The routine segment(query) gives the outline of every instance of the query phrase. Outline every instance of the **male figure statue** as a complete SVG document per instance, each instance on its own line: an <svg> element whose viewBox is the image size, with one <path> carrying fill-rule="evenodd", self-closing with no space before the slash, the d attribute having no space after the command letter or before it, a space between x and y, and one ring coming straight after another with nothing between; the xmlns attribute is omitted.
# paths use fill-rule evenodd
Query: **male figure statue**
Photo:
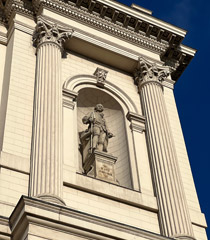
<svg viewBox="0 0 210 240"><path fill-rule="evenodd" d="M91 147L93 151L95 150L107 152L108 143L108 139L113 137L113 134L108 130L105 118L104 117L104 113L103 115L104 108L102 104L97 104L94 109L95 110L86 116L84 116L82 120L84 124L89 124L88 129L90 131L91 135Z"/></svg>

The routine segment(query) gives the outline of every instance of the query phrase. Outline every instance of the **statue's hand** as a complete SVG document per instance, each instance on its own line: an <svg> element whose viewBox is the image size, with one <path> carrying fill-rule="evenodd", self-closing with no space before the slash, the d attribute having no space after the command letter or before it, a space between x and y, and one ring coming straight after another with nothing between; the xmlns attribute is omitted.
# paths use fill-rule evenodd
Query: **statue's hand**
<svg viewBox="0 0 210 240"><path fill-rule="evenodd" d="M82 121L84 124L88 124L88 117L86 116L84 116L82 120Z"/></svg>
<svg viewBox="0 0 210 240"><path fill-rule="evenodd" d="M93 123L94 122L94 118L92 117L90 117L89 120L90 123Z"/></svg>
<svg viewBox="0 0 210 240"><path fill-rule="evenodd" d="M108 138L111 138L115 136L110 132L108 132Z"/></svg>

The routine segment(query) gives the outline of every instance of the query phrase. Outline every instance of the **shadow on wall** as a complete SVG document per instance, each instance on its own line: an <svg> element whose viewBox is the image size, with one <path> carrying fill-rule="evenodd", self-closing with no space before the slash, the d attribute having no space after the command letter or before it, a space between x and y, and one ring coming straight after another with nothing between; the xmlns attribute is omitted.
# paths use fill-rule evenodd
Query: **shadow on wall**
<svg viewBox="0 0 210 240"><path fill-rule="evenodd" d="M128 188L132 188L130 170L129 158L127 140L125 128L125 120L124 113L119 103L112 97L103 91L101 90L89 88L80 89L77 101L77 110L78 128L78 132L84 131L87 127L87 125L83 124L82 119L84 116L93 111L96 104L101 103L104 107L104 116L106 120L109 130L116 136L110 139L108 147L108 153L118 158L115 168L116 177L120 184L120 185ZM79 161L82 166L82 157L80 152L80 157Z"/></svg>

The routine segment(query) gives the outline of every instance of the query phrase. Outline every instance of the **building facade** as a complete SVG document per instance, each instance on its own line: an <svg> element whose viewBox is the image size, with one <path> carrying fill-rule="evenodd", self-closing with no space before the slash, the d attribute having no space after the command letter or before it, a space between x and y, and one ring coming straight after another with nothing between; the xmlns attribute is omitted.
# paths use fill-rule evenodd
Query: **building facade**
<svg viewBox="0 0 210 240"><path fill-rule="evenodd" d="M173 92L174 85L195 54L195 50L182 44L186 31L156 18L152 16L152 12L134 4L129 7L112 0L0 0L0 149L0 239L14 240L63 239L109 239L164 240L168 239L207 240L205 229L207 225L204 215L201 211L190 167ZM100 140L95 129L96 124L97 104L103 104L103 113L98 114L109 127L98 127L106 136L107 153L103 139L103 150L94 149L95 137L99 147Z"/></svg>

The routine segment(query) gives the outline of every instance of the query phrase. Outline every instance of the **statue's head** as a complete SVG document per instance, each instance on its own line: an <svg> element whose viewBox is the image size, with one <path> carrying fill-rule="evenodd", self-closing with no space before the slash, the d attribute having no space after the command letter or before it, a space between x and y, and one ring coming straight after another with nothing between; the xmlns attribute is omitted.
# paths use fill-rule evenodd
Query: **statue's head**
<svg viewBox="0 0 210 240"><path fill-rule="evenodd" d="M103 112L104 108L102 104L97 104L94 109L96 112Z"/></svg>

